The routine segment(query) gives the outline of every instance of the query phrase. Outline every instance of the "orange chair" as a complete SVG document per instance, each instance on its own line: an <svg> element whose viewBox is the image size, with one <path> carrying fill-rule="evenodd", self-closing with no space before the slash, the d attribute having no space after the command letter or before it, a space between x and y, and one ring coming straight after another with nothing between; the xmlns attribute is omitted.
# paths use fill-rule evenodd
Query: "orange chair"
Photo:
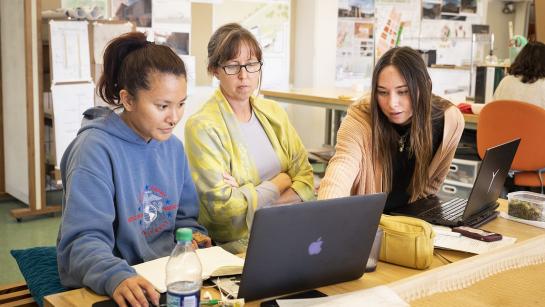
<svg viewBox="0 0 545 307"><path fill-rule="evenodd" d="M521 142L518 149L511 167L515 172L514 184L518 186L535 187L541 187L543 193L545 179L545 109L535 105L519 101L503 100L498 100L486 104L481 111L479 115L477 129L477 148L481 160L484 155L486 148L494 146L516 138L521 138Z"/></svg>

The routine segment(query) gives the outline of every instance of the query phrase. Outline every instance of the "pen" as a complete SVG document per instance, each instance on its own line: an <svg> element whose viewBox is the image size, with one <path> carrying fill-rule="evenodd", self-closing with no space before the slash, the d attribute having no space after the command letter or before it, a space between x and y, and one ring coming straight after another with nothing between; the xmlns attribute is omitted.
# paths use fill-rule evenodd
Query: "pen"
<svg viewBox="0 0 545 307"><path fill-rule="evenodd" d="M210 306L219 304L221 301L222 300L214 299L208 299L210 300L205 300L201 301L201 305L206 305Z"/></svg>
<svg viewBox="0 0 545 307"><path fill-rule="evenodd" d="M441 231L435 230L436 234L439 235L449 236L456 237L460 237L461 235L460 233L449 231Z"/></svg>

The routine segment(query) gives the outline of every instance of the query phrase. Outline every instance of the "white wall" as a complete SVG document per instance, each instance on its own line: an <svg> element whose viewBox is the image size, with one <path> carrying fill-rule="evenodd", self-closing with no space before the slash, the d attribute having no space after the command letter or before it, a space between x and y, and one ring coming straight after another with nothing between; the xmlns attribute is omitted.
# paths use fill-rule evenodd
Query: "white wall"
<svg viewBox="0 0 545 307"><path fill-rule="evenodd" d="M187 121L190 116L200 110L203 104L211 97L214 92L215 88L211 86L198 86L190 89L186 103L184 113L182 118L178 125L174 128L173 134L177 137L183 142L184 140L184 129Z"/></svg>
<svg viewBox="0 0 545 307"><path fill-rule="evenodd" d="M295 33L294 47L293 88L315 88L334 87L335 79L336 40L337 22L337 1L296 0L295 6L295 24L292 33ZM291 121L307 148L317 148L323 145L325 126L325 112L323 108L310 107L306 106L288 105L287 110Z"/></svg>

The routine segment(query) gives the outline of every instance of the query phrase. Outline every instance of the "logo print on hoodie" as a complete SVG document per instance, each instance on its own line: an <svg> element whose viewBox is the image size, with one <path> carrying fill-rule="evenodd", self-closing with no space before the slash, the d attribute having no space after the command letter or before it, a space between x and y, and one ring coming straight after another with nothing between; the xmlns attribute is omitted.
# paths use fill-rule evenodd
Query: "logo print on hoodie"
<svg viewBox="0 0 545 307"><path fill-rule="evenodd" d="M143 228L142 233L146 238L150 238L168 228L172 227L178 206L178 204L173 202L168 198L166 193L156 186L152 185L146 185L144 190L138 197L140 205L137 209L138 213L127 218L128 223L139 222L137 223Z"/></svg>
<svg viewBox="0 0 545 307"><path fill-rule="evenodd" d="M154 194L152 191L147 189L144 193L142 202L143 208L143 217L144 227L147 229L152 222L156 220L159 214L163 212L163 198L159 196Z"/></svg>

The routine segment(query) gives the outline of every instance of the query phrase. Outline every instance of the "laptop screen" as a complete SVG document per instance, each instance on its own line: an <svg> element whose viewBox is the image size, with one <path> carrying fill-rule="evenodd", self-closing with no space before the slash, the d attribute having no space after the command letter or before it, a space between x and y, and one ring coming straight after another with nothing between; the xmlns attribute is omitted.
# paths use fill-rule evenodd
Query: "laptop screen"
<svg viewBox="0 0 545 307"><path fill-rule="evenodd" d="M326 285L360 278L363 274L384 206L386 193L358 196L310 202L286 206L275 206L258 210L255 215L253 223L238 295L247 301L310 289Z"/></svg>
<svg viewBox="0 0 545 307"><path fill-rule="evenodd" d="M473 188L470 194L466 208L463 215L464 220L494 204L499 197L519 144L521 139L515 139L515 140L493 147L487 149L484 156Z"/></svg>

